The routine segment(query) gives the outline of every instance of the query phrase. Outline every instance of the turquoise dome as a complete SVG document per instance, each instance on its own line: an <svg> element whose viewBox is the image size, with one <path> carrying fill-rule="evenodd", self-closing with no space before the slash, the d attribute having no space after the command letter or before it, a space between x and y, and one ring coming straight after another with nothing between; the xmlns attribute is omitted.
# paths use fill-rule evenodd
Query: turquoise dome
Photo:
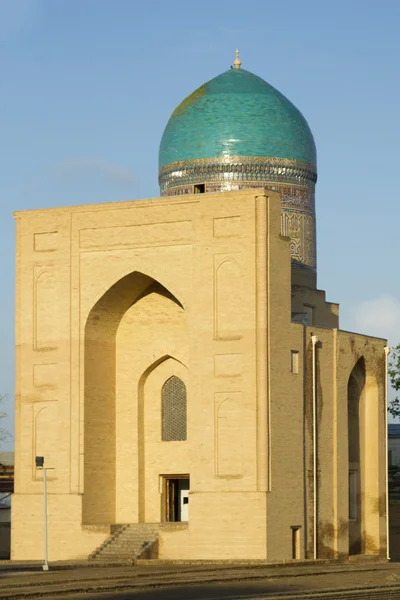
<svg viewBox="0 0 400 600"><path fill-rule="evenodd" d="M184 161L217 157L270 157L294 160L316 166L316 149L311 131L303 115L288 99L272 86L259 77L244 69L230 69L201 86L184 100L174 111L165 129L161 142L159 156L159 167L178 161Z"/></svg>
<svg viewBox="0 0 400 600"><path fill-rule="evenodd" d="M160 144L159 161L160 196L174 196L231 192L253 189L269 189L279 193L281 202L281 234L291 239L290 249L292 268L307 269L315 279L316 267L316 241L315 186L317 180L315 143L309 126L299 110L282 94L259 77L242 68L237 49L233 68L204 84L187 97L174 111L167 124Z"/></svg>

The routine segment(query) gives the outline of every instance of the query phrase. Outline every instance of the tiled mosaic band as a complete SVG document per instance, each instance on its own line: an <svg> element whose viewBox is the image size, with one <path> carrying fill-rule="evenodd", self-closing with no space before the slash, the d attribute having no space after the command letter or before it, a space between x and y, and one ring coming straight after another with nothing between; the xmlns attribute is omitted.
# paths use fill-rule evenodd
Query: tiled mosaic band
<svg viewBox="0 0 400 600"><path fill-rule="evenodd" d="M282 209L281 233L291 239L291 257L293 265L310 269L316 272L316 233L315 210L315 183L317 178L315 166L295 160L258 157L236 157L229 156L187 161L179 161L166 165L160 169L159 179L162 196L194 194L194 185L203 184L205 193L230 191L266 187L280 193Z"/></svg>
<svg viewBox="0 0 400 600"><path fill-rule="evenodd" d="M281 182L297 184L313 188L317 179L315 166L300 161L267 157L255 157L228 156L173 162L161 167L159 173L159 180L161 195L173 195L177 193L170 188L182 188L191 184L219 182L226 184L244 181L261 182Z"/></svg>

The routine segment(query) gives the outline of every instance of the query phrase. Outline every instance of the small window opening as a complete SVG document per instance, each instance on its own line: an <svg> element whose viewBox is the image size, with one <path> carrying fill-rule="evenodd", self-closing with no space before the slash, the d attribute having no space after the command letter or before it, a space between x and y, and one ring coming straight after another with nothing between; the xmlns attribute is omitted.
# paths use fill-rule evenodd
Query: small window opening
<svg viewBox="0 0 400 600"><path fill-rule="evenodd" d="M205 193L205 184L197 184L195 185L194 186L194 192L195 194L200 193Z"/></svg>
<svg viewBox="0 0 400 600"><path fill-rule="evenodd" d="M161 394L162 400L162 441L185 441L187 438L187 391L184 382L176 376L172 376L163 385Z"/></svg>
<svg viewBox="0 0 400 600"><path fill-rule="evenodd" d="M300 531L301 527L299 526L293 526L291 527L292 533L292 559L297 560L301 559L300 558Z"/></svg>
<svg viewBox="0 0 400 600"><path fill-rule="evenodd" d="M299 351L295 350L292 350L291 353L291 372L297 374L298 374L299 370Z"/></svg>

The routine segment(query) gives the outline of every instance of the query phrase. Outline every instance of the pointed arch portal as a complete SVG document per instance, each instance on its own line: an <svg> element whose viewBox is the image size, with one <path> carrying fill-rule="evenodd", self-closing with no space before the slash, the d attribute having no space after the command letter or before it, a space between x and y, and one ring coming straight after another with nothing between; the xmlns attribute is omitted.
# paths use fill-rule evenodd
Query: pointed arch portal
<svg viewBox="0 0 400 600"><path fill-rule="evenodd" d="M378 388L375 375L369 372L362 356L353 368L348 381L348 508L349 530L349 554L377 554L379 547L379 476L379 455L378 432L376 425L378 418Z"/></svg>
<svg viewBox="0 0 400 600"><path fill-rule="evenodd" d="M154 354L163 355L160 346L170 346L175 335L183 343L185 316L183 306L173 294L153 278L138 272L132 272L113 285L96 303L90 312L85 326L84 353L84 474L83 523L101 524L120 522L124 517L125 504L132 503L129 508L129 523L138 520L138 499L137 489L140 477L140 422L142 376L149 364L154 363ZM128 491L126 497L121 491L125 484Z"/></svg>

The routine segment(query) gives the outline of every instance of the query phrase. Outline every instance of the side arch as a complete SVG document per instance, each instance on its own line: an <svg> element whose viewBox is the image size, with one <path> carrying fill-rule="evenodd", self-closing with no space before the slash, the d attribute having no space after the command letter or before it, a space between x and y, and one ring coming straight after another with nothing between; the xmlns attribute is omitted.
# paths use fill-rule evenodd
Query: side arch
<svg viewBox="0 0 400 600"><path fill-rule="evenodd" d="M377 380L375 374L369 369L364 357L360 357L350 374L348 382L348 423L349 505L349 554L377 554L379 550L379 502L379 431L377 426L379 419L379 392Z"/></svg>
<svg viewBox="0 0 400 600"><path fill-rule="evenodd" d="M160 520L160 507L149 507L148 499L154 492L155 479L148 474L149 469L146 463L146 407L151 403L157 403L160 416L160 421L156 428L156 434L161 442L161 390L164 383L173 376L177 376L186 386L188 399L187 418L189 423L190 405L190 391L188 370L185 364L180 360L171 355L165 355L152 363L145 371L139 381L138 392L138 492L139 522L149 522ZM166 458L170 452L171 458L165 462L169 465L165 468L171 472L186 472L189 468L179 460L182 453L182 443L186 448L185 441L176 441L163 447L163 452ZM159 470L164 468L160 463Z"/></svg>

